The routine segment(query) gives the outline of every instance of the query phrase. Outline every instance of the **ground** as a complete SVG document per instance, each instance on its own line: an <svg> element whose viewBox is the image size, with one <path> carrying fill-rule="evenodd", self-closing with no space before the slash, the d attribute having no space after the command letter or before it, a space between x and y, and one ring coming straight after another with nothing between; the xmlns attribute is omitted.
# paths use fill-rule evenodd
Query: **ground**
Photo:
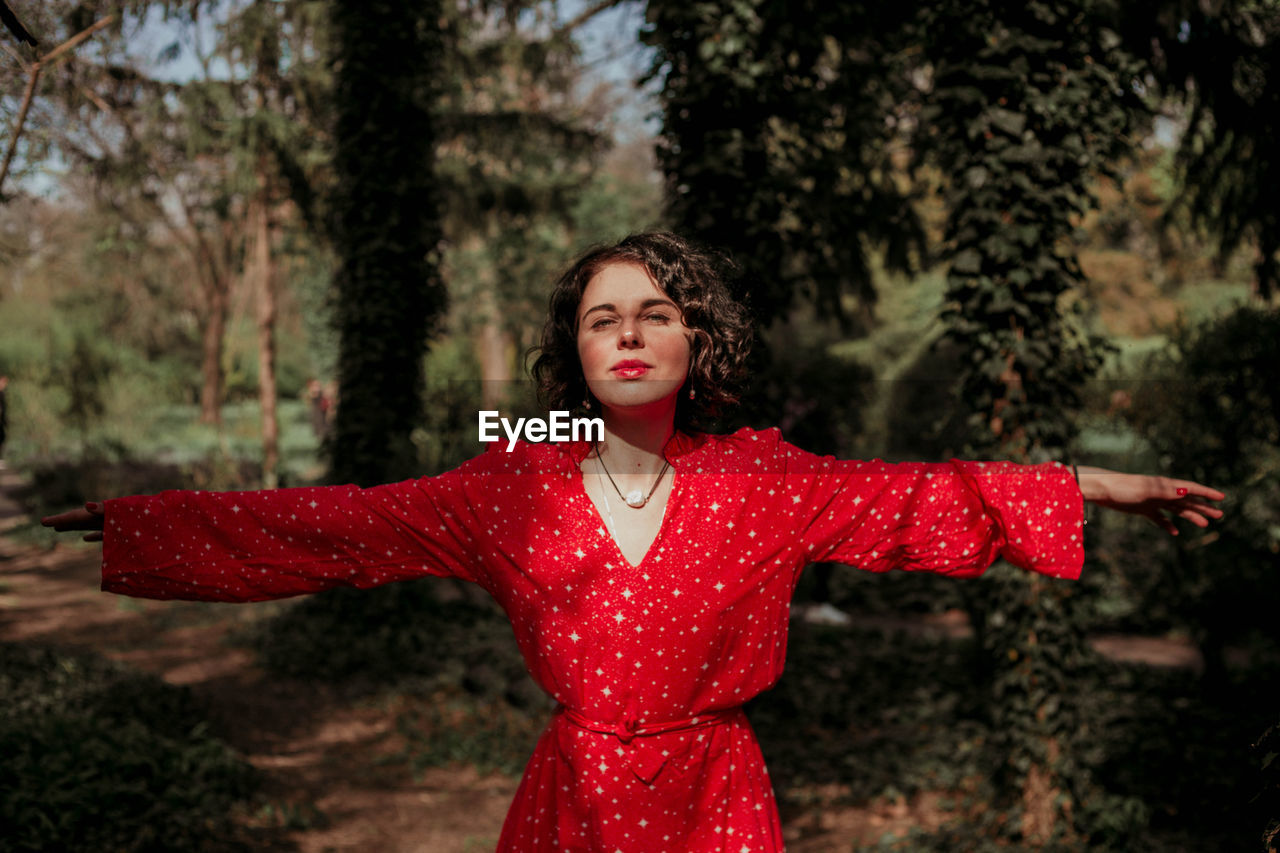
<svg viewBox="0 0 1280 853"><path fill-rule="evenodd" d="M429 769L415 776L403 763L392 759L402 748L390 711L373 700L345 695L336 687L278 677L259 668L251 651L230 641L249 623L269 616L279 604L245 606L133 600L99 591L99 547L77 543L72 536L54 548L22 543L4 534L25 519L9 494L21 483L14 471L0 470L0 642L25 641L99 653L192 689L205 705L217 732L264 773L265 796L275 814L259 814L256 819L289 824L288 842L304 853L347 851L470 853L492 849L518 780L501 774L483 775L466 766ZM936 794L858 807L821 805L839 798L815 790L811 809L786 815L787 848L794 853L849 850L855 842L873 842L887 833L937 825L943 817ZM1110 637L1095 639L1095 646L1110 656L1167 665L1195 665L1192 649L1167 640ZM966 626L947 619L918 626L920 630L964 631Z"/></svg>

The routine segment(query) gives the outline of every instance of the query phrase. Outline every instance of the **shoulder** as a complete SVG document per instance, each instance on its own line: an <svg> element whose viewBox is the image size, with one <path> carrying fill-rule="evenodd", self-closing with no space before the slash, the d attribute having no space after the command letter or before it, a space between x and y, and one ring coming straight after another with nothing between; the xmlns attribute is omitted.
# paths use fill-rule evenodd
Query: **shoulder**
<svg viewBox="0 0 1280 853"><path fill-rule="evenodd" d="M764 448L776 448L785 443L782 438L781 430L777 426L759 430L749 427L743 427L732 433L713 435L707 435L707 439L715 444L717 448L726 452L747 452Z"/></svg>
<svg viewBox="0 0 1280 853"><path fill-rule="evenodd" d="M506 443L493 447L484 455L493 459L493 464L502 468L505 472L515 474L540 474L561 473L568 467L573 467L574 443L534 442L519 440L508 451Z"/></svg>
<svg viewBox="0 0 1280 853"><path fill-rule="evenodd" d="M489 443L482 452L462 463L451 472L467 478L485 476L551 473L562 468L566 454L558 445L546 443L532 443L520 440L508 449L508 441Z"/></svg>
<svg viewBox="0 0 1280 853"><path fill-rule="evenodd" d="M694 438L699 456L726 471L737 470L746 473L761 473L778 468L785 460L789 445L784 441L780 430L776 427L760 430L749 427L744 427L732 433L722 434L700 434Z"/></svg>

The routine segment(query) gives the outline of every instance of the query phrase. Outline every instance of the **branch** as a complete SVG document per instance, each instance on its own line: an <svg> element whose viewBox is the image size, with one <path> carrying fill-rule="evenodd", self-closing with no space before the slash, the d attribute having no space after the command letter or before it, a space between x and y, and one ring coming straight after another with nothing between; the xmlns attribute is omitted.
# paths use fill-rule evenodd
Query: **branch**
<svg viewBox="0 0 1280 853"><path fill-rule="evenodd" d="M20 65L24 71L29 70L29 63L20 53L11 47L5 42L0 42L0 48Z"/></svg>
<svg viewBox="0 0 1280 853"><path fill-rule="evenodd" d="M43 57L37 59L30 67L29 76L23 99L3 162L0 166L0 197L2 197L3 183L9 172L17 147L33 98L35 90L43 65L54 60L60 55L73 49L112 21L115 17L109 15L67 40Z"/></svg>
<svg viewBox="0 0 1280 853"><path fill-rule="evenodd" d="M8 174L25 121L27 117L40 72L40 63L36 62L31 69L21 105L3 162L0 166L0 194L2 194L3 183Z"/></svg>
<svg viewBox="0 0 1280 853"><path fill-rule="evenodd" d="M598 0L594 5L589 6L569 21L552 30L552 38L568 34L580 27L599 14L623 3L628 0Z"/></svg>
<svg viewBox="0 0 1280 853"><path fill-rule="evenodd" d="M114 20L114 16L108 15L61 44L39 60L40 64L49 63L62 54L77 47L95 33L108 25Z"/></svg>
<svg viewBox="0 0 1280 853"><path fill-rule="evenodd" d="M19 42L28 44L33 48L37 46L38 42L24 26L14 13L3 0L0 0L0 20Z"/></svg>

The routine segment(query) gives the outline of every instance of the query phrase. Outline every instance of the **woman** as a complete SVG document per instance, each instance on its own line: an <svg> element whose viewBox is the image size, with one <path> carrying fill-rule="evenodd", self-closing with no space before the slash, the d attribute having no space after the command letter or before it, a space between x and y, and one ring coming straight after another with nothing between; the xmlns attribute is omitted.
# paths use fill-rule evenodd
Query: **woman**
<svg viewBox="0 0 1280 853"><path fill-rule="evenodd" d="M245 601L287 596L340 585L369 586L428 574L461 578L485 586L509 616L532 677L560 704L536 748L503 829L500 851L775 851L784 847L767 771L740 705L776 682L783 668L789 603L800 570L810 562L833 561L875 571L903 568L974 577L1001 555L1019 566L1056 577L1076 578L1082 566L1082 500L1146 516L1176 536L1168 513L1203 527L1222 513L1207 503L1224 495L1197 483L1062 466L967 462L895 465L817 457L787 444L776 429L710 436L693 430L699 420L736 401L732 388L742 372L751 334L743 311L728 295L711 258L670 234L644 234L587 254L560 278L553 295L535 373L548 409L582 407L604 419L603 443L519 444L510 454L500 445L444 475L366 489L339 487L217 494L182 492L118 499L44 520L58 530L92 530L86 539L104 541L103 589L140 596Z"/></svg>

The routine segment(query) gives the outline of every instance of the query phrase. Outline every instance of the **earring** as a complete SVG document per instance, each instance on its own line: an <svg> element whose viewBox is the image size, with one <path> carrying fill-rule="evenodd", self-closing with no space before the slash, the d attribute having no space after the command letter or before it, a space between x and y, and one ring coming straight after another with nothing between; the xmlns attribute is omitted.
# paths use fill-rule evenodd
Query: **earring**
<svg viewBox="0 0 1280 853"><path fill-rule="evenodd" d="M695 399L695 390L691 385L688 392L688 399L692 401Z"/></svg>
<svg viewBox="0 0 1280 853"><path fill-rule="evenodd" d="M584 394L583 407L585 410L590 411L591 409L591 403L590 399L589 394L585 395Z"/></svg>

